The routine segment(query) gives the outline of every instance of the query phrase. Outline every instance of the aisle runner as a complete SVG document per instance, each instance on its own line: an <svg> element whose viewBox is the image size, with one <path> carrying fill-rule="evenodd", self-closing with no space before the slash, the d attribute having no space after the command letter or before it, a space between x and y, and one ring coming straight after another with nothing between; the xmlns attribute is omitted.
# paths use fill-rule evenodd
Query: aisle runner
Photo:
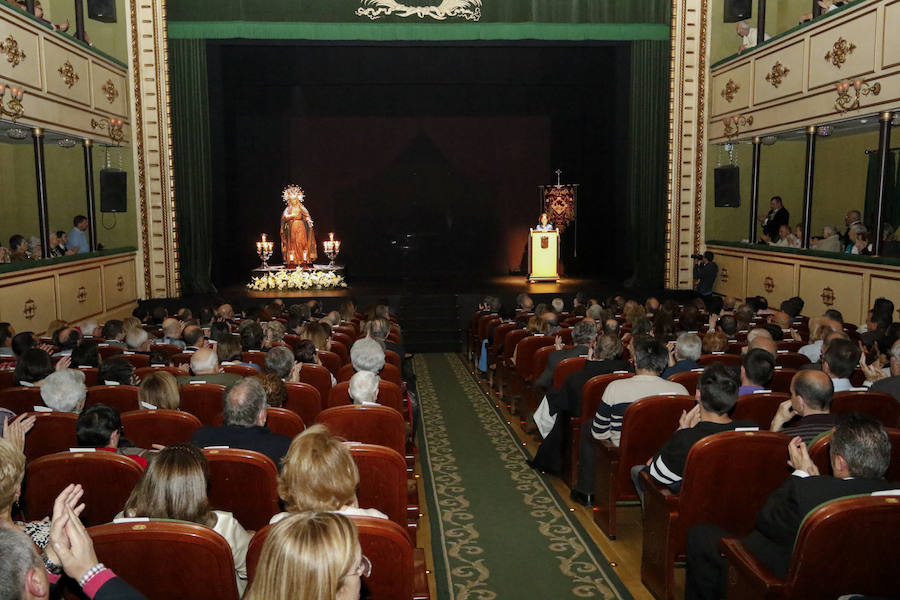
<svg viewBox="0 0 900 600"><path fill-rule="evenodd" d="M551 600L570 598L631 598L626 589L609 569L607 561L544 480L525 464L521 443L455 354L416 355L415 367L423 421L420 444L432 532L438 600L498 599Z"/></svg>

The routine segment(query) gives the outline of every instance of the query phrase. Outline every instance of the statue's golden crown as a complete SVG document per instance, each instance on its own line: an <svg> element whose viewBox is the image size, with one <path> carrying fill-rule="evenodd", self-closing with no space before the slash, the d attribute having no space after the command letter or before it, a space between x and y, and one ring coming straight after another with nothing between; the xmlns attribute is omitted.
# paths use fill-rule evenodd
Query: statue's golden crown
<svg viewBox="0 0 900 600"><path fill-rule="evenodd" d="M283 201L287 202L291 199L298 199L302 201L304 197L304 193L301 187L295 184L293 184L286 187L283 191Z"/></svg>

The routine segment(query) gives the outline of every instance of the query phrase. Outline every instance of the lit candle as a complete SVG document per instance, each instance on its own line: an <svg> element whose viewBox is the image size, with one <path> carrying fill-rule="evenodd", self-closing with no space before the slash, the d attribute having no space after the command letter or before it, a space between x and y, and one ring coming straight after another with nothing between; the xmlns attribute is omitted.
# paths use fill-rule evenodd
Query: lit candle
<svg viewBox="0 0 900 600"><path fill-rule="evenodd" d="M335 241L333 242L334 246L334 250L337 251L339 250L340 246L340 241Z"/></svg>
<svg viewBox="0 0 900 600"><path fill-rule="evenodd" d="M333 241L334 239L334 235L332 231L330 234L330 241Z"/></svg>
<svg viewBox="0 0 900 600"><path fill-rule="evenodd" d="M258 252L261 250L261 242L257 242L256 245Z"/></svg>
<svg viewBox="0 0 900 600"><path fill-rule="evenodd" d="M262 235L261 233L261 238L262 242L266 242L267 241L267 237L265 233L263 233Z"/></svg>
<svg viewBox="0 0 900 600"><path fill-rule="evenodd" d="M294 254L295 253L291 252L289 254L289 261L292 265L295 261Z"/></svg>

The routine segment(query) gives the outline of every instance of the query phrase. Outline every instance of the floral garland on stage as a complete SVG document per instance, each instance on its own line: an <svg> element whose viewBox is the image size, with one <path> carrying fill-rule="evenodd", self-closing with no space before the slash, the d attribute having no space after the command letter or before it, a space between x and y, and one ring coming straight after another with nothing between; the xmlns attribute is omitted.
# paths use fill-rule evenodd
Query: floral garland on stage
<svg viewBox="0 0 900 600"><path fill-rule="evenodd" d="M347 284L343 276L334 271L328 270L306 270L297 269L293 270L280 270L267 273L257 277L253 277L251 283L246 287L255 291L269 291L323 289L346 288Z"/></svg>

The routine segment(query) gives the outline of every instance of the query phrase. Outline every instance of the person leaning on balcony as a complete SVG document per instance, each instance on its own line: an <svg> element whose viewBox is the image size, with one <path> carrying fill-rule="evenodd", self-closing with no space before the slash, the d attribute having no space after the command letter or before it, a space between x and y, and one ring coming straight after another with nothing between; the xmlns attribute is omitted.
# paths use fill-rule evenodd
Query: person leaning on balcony
<svg viewBox="0 0 900 600"><path fill-rule="evenodd" d="M758 42L757 37L758 32L756 27L750 27L745 21L741 21L736 24L736 33L741 38L741 42L738 48L737 52L740 53L756 46Z"/></svg>

